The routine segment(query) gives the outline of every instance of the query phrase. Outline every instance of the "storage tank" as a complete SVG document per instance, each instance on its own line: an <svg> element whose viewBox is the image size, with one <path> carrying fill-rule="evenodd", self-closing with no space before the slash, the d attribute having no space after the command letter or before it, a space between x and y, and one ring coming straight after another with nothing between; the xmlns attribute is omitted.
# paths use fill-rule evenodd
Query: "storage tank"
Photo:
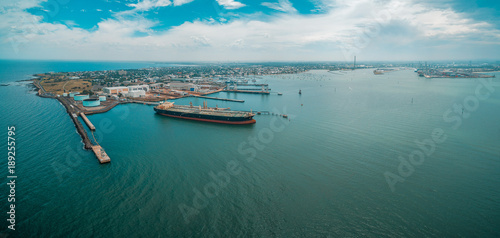
<svg viewBox="0 0 500 238"><path fill-rule="evenodd" d="M82 102L83 106L86 107L93 107L100 106L100 100L96 98L91 98L93 99L84 99Z"/></svg>
<svg viewBox="0 0 500 238"><path fill-rule="evenodd" d="M87 99L89 99L89 95L87 94L76 94L78 95L74 95L74 100L77 101L81 101Z"/></svg>
<svg viewBox="0 0 500 238"><path fill-rule="evenodd" d="M99 100L102 101L106 101L106 96L99 96Z"/></svg>
<svg viewBox="0 0 500 238"><path fill-rule="evenodd" d="M73 97L78 94L80 93L78 92L70 92L69 96L72 97Z"/></svg>

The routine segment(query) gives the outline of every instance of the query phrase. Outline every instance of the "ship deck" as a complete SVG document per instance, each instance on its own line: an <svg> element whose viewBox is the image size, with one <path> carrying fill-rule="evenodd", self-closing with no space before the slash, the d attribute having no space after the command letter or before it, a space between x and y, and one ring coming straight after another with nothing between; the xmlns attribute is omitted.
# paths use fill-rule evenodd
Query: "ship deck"
<svg viewBox="0 0 500 238"><path fill-rule="evenodd" d="M216 116L233 117L243 117L250 116L248 112L234 111L213 110L213 109L200 109L196 107L190 107L176 106L168 109L166 110L173 111L184 113L192 113L199 114Z"/></svg>

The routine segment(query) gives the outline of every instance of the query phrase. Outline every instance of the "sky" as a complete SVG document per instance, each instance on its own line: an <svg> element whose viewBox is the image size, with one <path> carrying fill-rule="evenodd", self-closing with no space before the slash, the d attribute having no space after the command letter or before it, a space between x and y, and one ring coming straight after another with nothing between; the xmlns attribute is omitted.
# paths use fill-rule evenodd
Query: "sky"
<svg viewBox="0 0 500 238"><path fill-rule="evenodd" d="M351 61L355 55L359 61L479 60L500 60L500 1L470 0L402 0L398 1L392 0L20 0L14 1L0 0L0 58L9 59L90 60L171 61L214 61L218 62L255 61Z"/></svg>

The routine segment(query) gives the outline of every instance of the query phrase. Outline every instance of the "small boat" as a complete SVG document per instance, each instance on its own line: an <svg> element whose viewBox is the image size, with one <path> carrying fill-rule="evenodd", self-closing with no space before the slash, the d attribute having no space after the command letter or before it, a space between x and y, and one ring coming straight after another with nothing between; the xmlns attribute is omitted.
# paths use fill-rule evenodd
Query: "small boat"
<svg viewBox="0 0 500 238"><path fill-rule="evenodd" d="M302 94L300 89L299 91L299 95L301 95Z"/></svg>
<svg viewBox="0 0 500 238"><path fill-rule="evenodd" d="M282 93L278 93L279 96L284 95Z"/></svg>

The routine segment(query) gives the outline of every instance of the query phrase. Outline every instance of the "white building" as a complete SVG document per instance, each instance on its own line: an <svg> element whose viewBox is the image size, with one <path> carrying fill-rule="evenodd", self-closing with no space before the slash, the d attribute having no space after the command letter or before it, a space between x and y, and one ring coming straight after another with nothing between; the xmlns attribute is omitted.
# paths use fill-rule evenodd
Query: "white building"
<svg viewBox="0 0 500 238"><path fill-rule="evenodd" d="M178 95L183 96L187 95L189 93L182 91L172 90L173 93Z"/></svg>
<svg viewBox="0 0 500 238"><path fill-rule="evenodd" d="M104 93L109 94L113 94L117 95L121 93L128 93L129 89L126 87L105 87L102 89Z"/></svg>
<svg viewBox="0 0 500 238"><path fill-rule="evenodd" d="M144 91L146 92L150 90L150 89L149 85L135 85L131 86L128 86L128 88L129 92L138 91Z"/></svg>
<svg viewBox="0 0 500 238"><path fill-rule="evenodd" d="M144 97L146 96L146 92L143 90L138 90L134 91L131 91L126 94L127 97Z"/></svg>
<svg viewBox="0 0 500 238"><path fill-rule="evenodd" d="M162 83L153 83L155 84L150 84L149 86L151 90L159 89L163 87L164 84Z"/></svg>
<svg viewBox="0 0 500 238"><path fill-rule="evenodd" d="M191 83L173 82L172 81L169 85L171 90L181 90L192 91L196 91L197 89L196 85Z"/></svg>

